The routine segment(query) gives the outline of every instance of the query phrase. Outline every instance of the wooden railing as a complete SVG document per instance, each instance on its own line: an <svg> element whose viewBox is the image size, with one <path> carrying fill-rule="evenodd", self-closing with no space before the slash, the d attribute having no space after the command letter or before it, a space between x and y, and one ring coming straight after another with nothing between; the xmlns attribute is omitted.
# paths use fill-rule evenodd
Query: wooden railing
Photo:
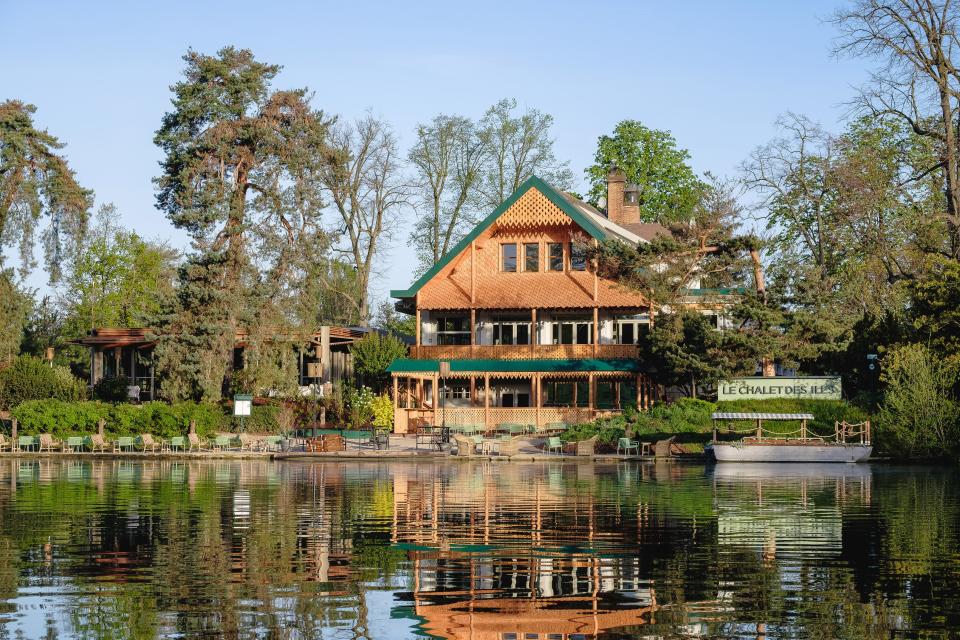
<svg viewBox="0 0 960 640"><path fill-rule="evenodd" d="M410 348L410 357L416 359L499 359L503 360L520 359L575 359L592 358L609 359L638 357L638 348L633 345L597 345L582 344L578 345L466 345L414 346Z"/></svg>
<svg viewBox="0 0 960 640"><path fill-rule="evenodd" d="M566 407L517 408L491 407L487 409L480 407L451 407L434 411L430 409L396 409L394 433L412 433L411 425L416 421L425 420L427 424L453 426L475 425L485 429L492 429L501 423L516 423L530 425L536 428L543 427L552 422L562 422L570 425L589 421L600 415L608 415L611 411L600 411L582 407L578 408Z"/></svg>

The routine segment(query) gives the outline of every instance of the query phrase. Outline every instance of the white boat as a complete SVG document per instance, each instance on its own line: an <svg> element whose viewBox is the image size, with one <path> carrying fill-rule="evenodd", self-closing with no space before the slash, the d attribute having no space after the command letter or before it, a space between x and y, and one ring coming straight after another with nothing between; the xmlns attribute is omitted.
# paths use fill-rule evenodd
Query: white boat
<svg viewBox="0 0 960 640"><path fill-rule="evenodd" d="M719 429L715 428L713 441L708 447L718 462L789 462L812 463L855 463L867 460L872 452L869 421L859 424L835 423L835 432L832 437L809 433L806 422L815 418L812 414L718 413L711 416L714 421L740 421L749 420L756 423L755 429L750 429L751 436L732 442L722 442L718 440ZM763 428L764 420L785 421L799 421L801 426L796 432L769 431Z"/></svg>

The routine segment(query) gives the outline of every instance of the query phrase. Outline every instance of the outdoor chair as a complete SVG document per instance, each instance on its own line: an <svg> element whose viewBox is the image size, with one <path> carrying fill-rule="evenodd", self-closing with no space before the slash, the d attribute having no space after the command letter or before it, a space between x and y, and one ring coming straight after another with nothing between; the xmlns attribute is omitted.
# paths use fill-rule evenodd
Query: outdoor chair
<svg viewBox="0 0 960 640"><path fill-rule="evenodd" d="M231 446L232 437L225 435L217 435L213 441L213 450L217 450L222 451L229 449Z"/></svg>
<svg viewBox="0 0 960 640"><path fill-rule="evenodd" d="M280 443L284 436L278 435L268 435L262 442L264 451L280 451Z"/></svg>
<svg viewBox="0 0 960 640"><path fill-rule="evenodd" d="M32 451L39 446L38 439L34 436L18 436L18 450L23 450Z"/></svg>
<svg viewBox="0 0 960 640"><path fill-rule="evenodd" d="M555 451L560 454L564 453L563 452L563 444L559 436L551 436L546 439L545 443L544 448L548 453Z"/></svg>
<svg viewBox="0 0 960 640"><path fill-rule="evenodd" d="M169 449L172 451L185 451L187 446L187 439L183 436L175 436L170 439Z"/></svg>
<svg viewBox="0 0 960 640"><path fill-rule="evenodd" d="M672 457L671 445L676 437L672 436L670 438L656 442L654 453L657 458L666 457Z"/></svg>
<svg viewBox="0 0 960 640"><path fill-rule="evenodd" d="M619 454L623 449L624 455L628 455L631 450L635 451L636 454L639 455L639 442L633 441L626 437L618 438L617 449L617 454Z"/></svg>
<svg viewBox="0 0 960 640"><path fill-rule="evenodd" d="M523 439L519 437L513 437L500 441L498 449L498 455L503 456L510 457L518 454L520 445Z"/></svg>
<svg viewBox="0 0 960 640"><path fill-rule="evenodd" d="M456 434L452 436L457 448L457 456L470 456L476 452L476 442L471 438L460 434Z"/></svg>
<svg viewBox="0 0 960 640"><path fill-rule="evenodd" d="M595 444L598 438L596 435L588 439L580 441L576 443L575 451L577 456L588 456L593 455Z"/></svg>
<svg viewBox="0 0 960 640"><path fill-rule="evenodd" d="M202 441L199 436L195 433L190 433L187 437L187 450L190 451L197 450L195 451L200 451L204 450Z"/></svg>
<svg viewBox="0 0 960 640"><path fill-rule="evenodd" d="M239 433L230 444L239 451L253 451L255 442L255 439L247 433Z"/></svg>
<svg viewBox="0 0 960 640"><path fill-rule="evenodd" d="M37 441L38 447L38 451L42 452L45 451L51 452L55 450L62 450L63 445L60 441L55 439L51 434L40 434Z"/></svg>
<svg viewBox="0 0 960 640"><path fill-rule="evenodd" d="M556 433L561 433L566 431L567 427L566 423L562 422L550 422L546 424L545 431Z"/></svg>
<svg viewBox="0 0 960 640"><path fill-rule="evenodd" d="M12 448L12 443L2 434L0 434L0 451L9 450Z"/></svg>
<svg viewBox="0 0 960 640"><path fill-rule="evenodd" d="M136 445L141 451L146 452L148 451L153 452L164 451L165 445L161 442L156 441L151 434L144 433L137 437L136 441Z"/></svg>
<svg viewBox="0 0 960 640"><path fill-rule="evenodd" d="M110 444L103 435L97 434L87 435L83 440L84 446L90 449L91 452L106 452L110 446Z"/></svg>
<svg viewBox="0 0 960 640"><path fill-rule="evenodd" d="M120 437L114 442L113 451L116 452L133 451L136 447L136 440L134 437L124 436L125 437Z"/></svg>
<svg viewBox="0 0 960 640"><path fill-rule="evenodd" d="M66 447L69 451L73 452L82 451L85 445L86 438L82 436L71 436L67 438Z"/></svg>

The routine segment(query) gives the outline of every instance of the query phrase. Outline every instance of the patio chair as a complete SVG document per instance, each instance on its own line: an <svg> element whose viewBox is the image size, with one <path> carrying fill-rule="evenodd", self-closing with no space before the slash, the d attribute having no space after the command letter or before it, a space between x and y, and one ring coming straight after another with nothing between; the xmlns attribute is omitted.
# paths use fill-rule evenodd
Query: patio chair
<svg viewBox="0 0 960 640"><path fill-rule="evenodd" d="M51 452L55 450L62 451L63 445L60 441L56 439L50 434L39 434L37 442L39 452L47 451Z"/></svg>
<svg viewBox="0 0 960 640"><path fill-rule="evenodd" d="M175 436L170 439L169 448L172 451L185 451L188 445L187 440L185 436Z"/></svg>
<svg viewBox="0 0 960 640"><path fill-rule="evenodd" d="M66 443L66 449L72 452L82 451L85 446L86 437L80 436L68 436Z"/></svg>
<svg viewBox="0 0 960 640"><path fill-rule="evenodd" d="M621 450L624 450L624 455L628 455L631 450L635 451L636 455L639 455L639 442L631 440L626 437L618 438L617 449L617 454L619 455Z"/></svg>
<svg viewBox="0 0 960 640"><path fill-rule="evenodd" d="M124 436L125 437L120 437L114 442L113 451L116 452L133 451L136 447L136 440L134 437Z"/></svg>
<svg viewBox="0 0 960 640"><path fill-rule="evenodd" d="M519 437L513 437L500 441L498 449L498 454L502 456L510 457L519 454L519 448L523 438Z"/></svg>
<svg viewBox="0 0 960 640"><path fill-rule="evenodd" d="M240 433L235 437L233 444L240 451L253 451L255 446L260 442L249 434L245 433Z"/></svg>
<svg viewBox="0 0 960 640"><path fill-rule="evenodd" d="M476 452L476 443L473 438L458 434L452 436L457 448L457 456L470 456Z"/></svg>
<svg viewBox="0 0 960 640"><path fill-rule="evenodd" d="M545 451L550 452L556 451L559 455L563 453L563 444L559 436L552 436L547 438L544 447Z"/></svg>
<svg viewBox="0 0 960 640"><path fill-rule="evenodd" d="M575 450L577 456L588 456L593 455L595 444L598 438L596 435L591 438L577 442Z"/></svg>
<svg viewBox="0 0 960 640"><path fill-rule="evenodd" d="M106 452L111 445L103 435L97 434L87 435L83 440L85 447L89 448L91 452L95 453L98 452ZM117 450L115 444L113 450Z"/></svg>
<svg viewBox="0 0 960 640"><path fill-rule="evenodd" d="M0 452L7 450L12 450L12 443L2 434L0 434Z"/></svg>
<svg viewBox="0 0 960 640"><path fill-rule="evenodd" d="M263 450L266 451L280 451L280 443L284 436L278 435L270 435L266 436L262 442Z"/></svg>
<svg viewBox="0 0 960 640"><path fill-rule="evenodd" d="M165 444L154 439L151 434L144 433L138 436L135 442L136 446L143 452L157 452L165 450Z"/></svg>
<svg viewBox="0 0 960 640"><path fill-rule="evenodd" d="M37 437L33 436L19 436L17 442L17 446L18 450L34 451L39 445Z"/></svg>
<svg viewBox="0 0 960 640"><path fill-rule="evenodd" d="M567 428L567 424L563 422L550 422L545 425L545 430L549 432L559 433L565 432Z"/></svg>
<svg viewBox="0 0 960 640"><path fill-rule="evenodd" d="M222 451L229 449L231 446L232 437L225 435L217 435L213 441L213 450L217 450Z"/></svg>
<svg viewBox="0 0 960 640"><path fill-rule="evenodd" d="M664 457L671 457L672 455L671 446L676 436L671 436L670 438L658 441L655 443L654 450L655 457L659 458Z"/></svg>
<svg viewBox="0 0 960 640"><path fill-rule="evenodd" d="M195 433L190 433L187 437L187 450L190 451L196 450L197 451L204 451L203 443L200 437Z"/></svg>

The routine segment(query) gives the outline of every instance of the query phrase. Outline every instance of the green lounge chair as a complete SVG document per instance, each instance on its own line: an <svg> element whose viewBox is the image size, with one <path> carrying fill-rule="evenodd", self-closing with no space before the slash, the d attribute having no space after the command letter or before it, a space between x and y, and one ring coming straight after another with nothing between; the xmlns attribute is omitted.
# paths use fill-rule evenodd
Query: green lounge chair
<svg viewBox="0 0 960 640"><path fill-rule="evenodd" d="M555 451L561 455L563 451L563 444L560 438L556 436L552 436L548 437L545 443L545 449L547 452L551 452Z"/></svg>
<svg viewBox="0 0 960 640"><path fill-rule="evenodd" d="M188 445L187 440L185 436L175 436L170 439L169 449L172 451L185 451Z"/></svg>
<svg viewBox="0 0 960 640"><path fill-rule="evenodd" d="M124 436L117 439L114 444L113 451L116 452L133 451L136 445L136 441L134 437Z"/></svg>
<svg viewBox="0 0 960 640"><path fill-rule="evenodd" d="M19 436L17 445L19 450L34 451L39 445L38 439L34 436Z"/></svg>
<svg viewBox="0 0 960 640"><path fill-rule="evenodd" d="M263 451L280 451L280 443L284 436L276 435L271 435L265 437L263 441Z"/></svg>
<svg viewBox="0 0 960 640"><path fill-rule="evenodd" d="M72 452L76 452L81 451L85 448L86 438L82 436L71 436L67 438L66 447Z"/></svg>
<svg viewBox="0 0 960 640"><path fill-rule="evenodd" d="M222 451L230 448L232 440L231 436L223 435L219 435L214 438L213 445L213 449Z"/></svg>

